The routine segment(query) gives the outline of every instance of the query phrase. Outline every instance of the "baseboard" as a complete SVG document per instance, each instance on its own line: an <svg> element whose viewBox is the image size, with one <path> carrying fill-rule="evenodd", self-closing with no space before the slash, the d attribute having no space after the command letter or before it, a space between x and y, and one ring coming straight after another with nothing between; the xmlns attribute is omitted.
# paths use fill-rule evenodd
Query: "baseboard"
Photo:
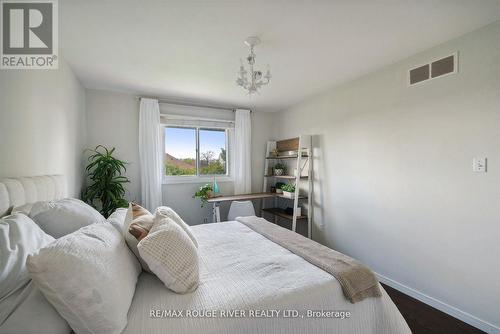
<svg viewBox="0 0 500 334"><path fill-rule="evenodd" d="M494 325L459 309L436 299L420 292L414 289L404 285L378 273L375 273L381 283L383 283L397 290L418 300L439 310L475 327L490 334L500 334L500 327Z"/></svg>

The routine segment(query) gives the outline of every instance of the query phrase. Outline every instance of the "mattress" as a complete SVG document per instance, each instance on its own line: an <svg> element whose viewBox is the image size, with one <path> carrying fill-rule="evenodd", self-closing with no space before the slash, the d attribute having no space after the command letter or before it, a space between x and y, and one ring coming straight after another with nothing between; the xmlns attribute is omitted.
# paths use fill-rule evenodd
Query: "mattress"
<svg viewBox="0 0 500 334"><path fill-rule="evenodd" d="M128 324L124 333L296 333L411 333L404 319L384 290L381 298L368 298L355 304L350 303L344 296L340 285L332 276L238 222L225 222L193 226L192 230L199 243L200 283L197 291L187 294L177 294L169 290L153 275L143 272L139 278L134 298L129 311Z"/></svg>

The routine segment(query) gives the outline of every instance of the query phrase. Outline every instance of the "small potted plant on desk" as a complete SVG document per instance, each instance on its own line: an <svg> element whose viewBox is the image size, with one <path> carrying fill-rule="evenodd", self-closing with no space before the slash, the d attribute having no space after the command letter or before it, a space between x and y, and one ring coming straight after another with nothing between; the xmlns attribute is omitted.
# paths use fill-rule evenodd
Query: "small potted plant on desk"
<svg viewBox="0 0 500 334"><path fill-rule="evenodd" d="M295 197L294 196L295 190L295 185L290 183L283 185L281 188L283 192L284 197L291 198Z"/></svg>
<svg viewBox="0 0 500 334"><path fill-rule="evenodd" d="M208 199L218 196L215 194L214 193L212 184L207 183L203 186L202 186L197 190L193 196L193 198L199 198L201 202L201 207L203 208L205 204L206 204Z"/></svg>

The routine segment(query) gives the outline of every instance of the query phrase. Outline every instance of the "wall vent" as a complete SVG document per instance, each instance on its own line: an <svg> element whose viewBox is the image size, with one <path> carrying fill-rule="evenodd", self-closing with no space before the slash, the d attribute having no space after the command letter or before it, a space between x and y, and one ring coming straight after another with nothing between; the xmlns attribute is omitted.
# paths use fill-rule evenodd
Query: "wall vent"
<svg viewBox="0 0 500 334"><path fill-rule="evenodd" d="M408 71L408 85L411 86L429 80L448 75L457 73L458 67L458 58L456 52L451 55L435 60L427 64L421 65L413 68Z"/></svg>

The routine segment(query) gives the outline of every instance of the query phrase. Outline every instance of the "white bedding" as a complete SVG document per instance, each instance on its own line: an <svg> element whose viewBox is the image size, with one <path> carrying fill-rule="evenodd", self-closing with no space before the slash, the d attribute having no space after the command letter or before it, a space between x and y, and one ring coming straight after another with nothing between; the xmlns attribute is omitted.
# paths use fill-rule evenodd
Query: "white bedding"
<svg viewBox="0 0 500 334"><path fill-rule="evenodd" d="M133 301L129 310L128 323L124 333L266 333L378 333L382 334L399 333L411 333L405 321L384 290L382 298L369 298L352 305L343 295L340 285L332 276L238 222L225 222L221 223L193 226L192 230L199 243L200 267L200 284L195 292L183 295L177 294L165 288L161 281L154 276L145 272L140 275ZM352 312L350 318L341 319L325 318L307 318L307 310L331 310ZM260 318L250 317L251 310L272 310L282 310L277 318ZM218 318L186 318L186 310L207 310L213 312ZM183 317L151 317L151 312L156 310L165 311L171 310L183 311ZM245 317L237 318L220 318L222 310L245 310ZM287 309L298 310L305 318L284 318L282 311Z"/></svg>

